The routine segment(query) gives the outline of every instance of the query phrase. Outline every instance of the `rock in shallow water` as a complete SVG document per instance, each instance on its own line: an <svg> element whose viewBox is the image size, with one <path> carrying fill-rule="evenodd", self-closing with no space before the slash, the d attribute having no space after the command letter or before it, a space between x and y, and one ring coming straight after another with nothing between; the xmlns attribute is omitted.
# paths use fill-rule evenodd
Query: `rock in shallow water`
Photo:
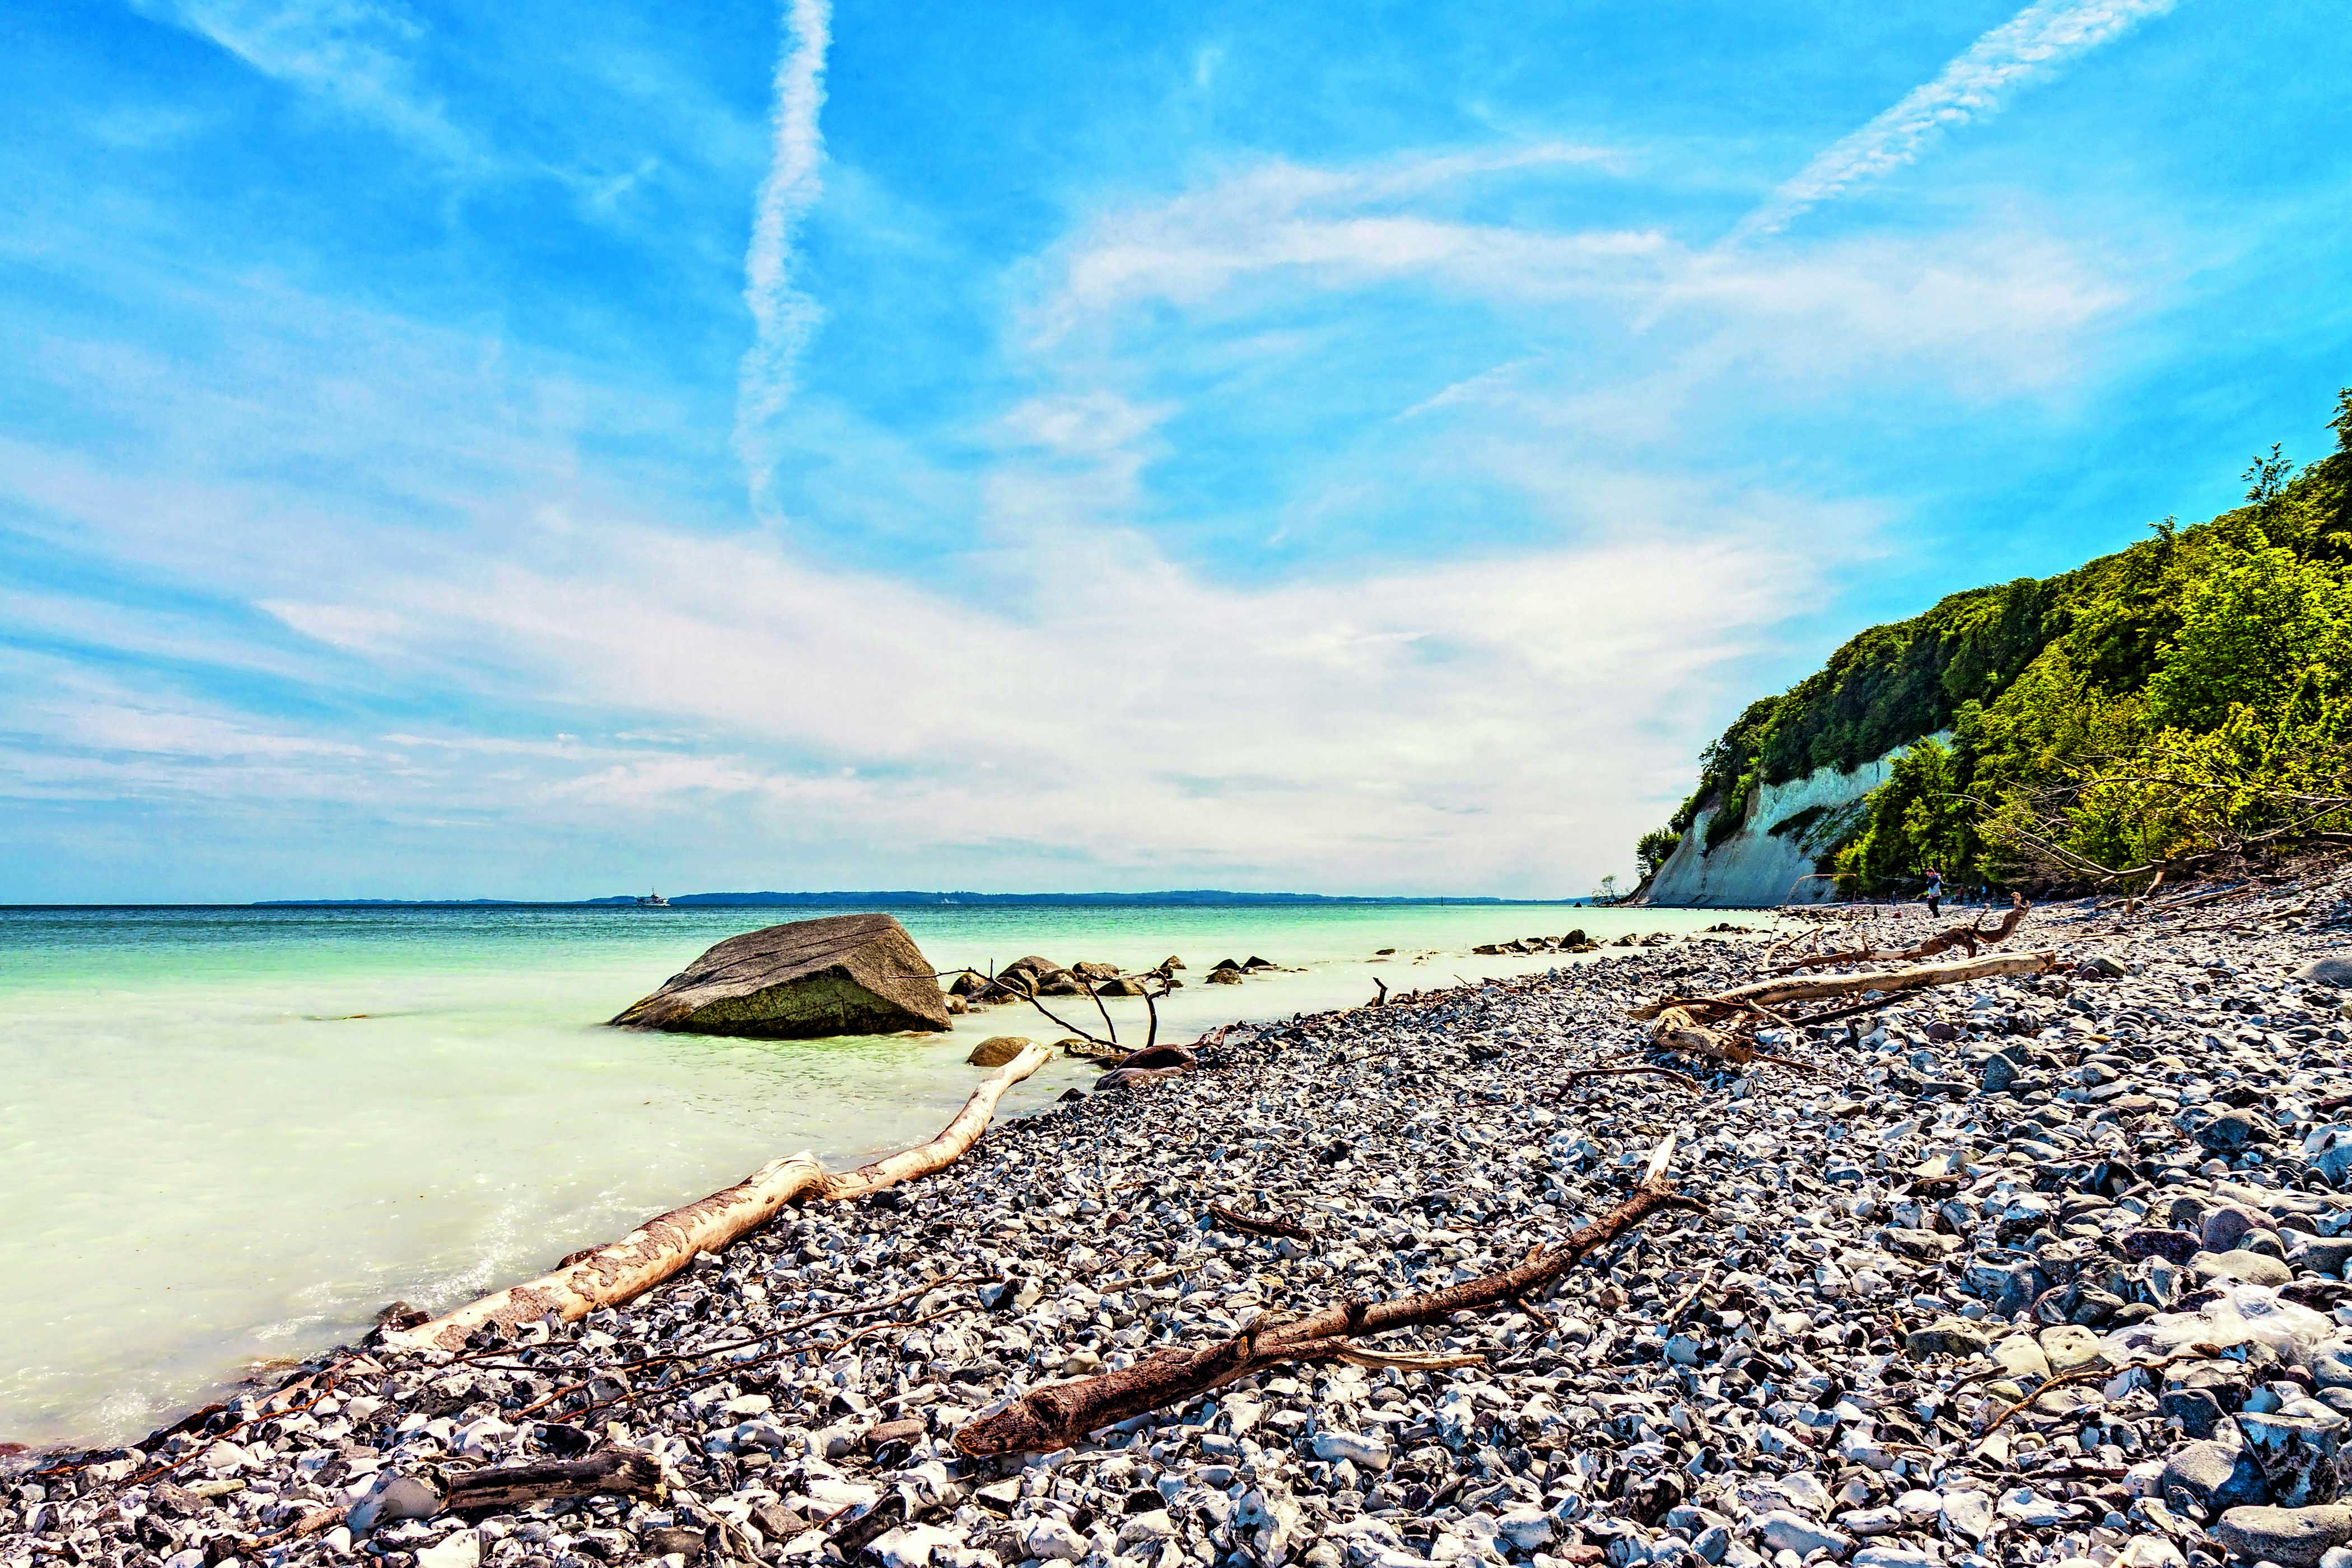
<svg viewBox="0 0 2352 1568"><path fill-rule="evenodd" d="M1026 1037L997 1036L982 1040L966 1058L968 1064L985 1068L999 1068L1015 1059L1032 1042Z"/></svg>
<svg viewBox="0 0 2352 1568"><path fill-rule="evenodd" d="M949 1028L949 1014L928 962L897 920L886 914L866 913L791 922L746 933L714 945L655 992L611 1020L614 1026L772 1038L809 1038Z"/></svg>

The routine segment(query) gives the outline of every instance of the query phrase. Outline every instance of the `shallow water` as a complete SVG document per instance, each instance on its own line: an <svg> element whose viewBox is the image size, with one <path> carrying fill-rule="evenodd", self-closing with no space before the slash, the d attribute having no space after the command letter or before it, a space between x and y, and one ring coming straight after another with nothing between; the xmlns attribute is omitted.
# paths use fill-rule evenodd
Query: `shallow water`
<svg viewBox="0 0 2352 1568"><path fill-rule="evenodd" d="M842 1161L929 1138L983 1075L962 1061L975 1039L1002 1032L1056 1039L1063 1032L1026 1007L960 1017L952 1035L779 1043L622 1032L600 1025L719 939L770 922L840 911L707 907L0 910L0 1441L128 1440L205 1396L256 1358L302 1355L359 1331L392 1299L437 1308L522 1276L798 1148ZM1711 925L1722 912L1517 906L1381 905L1325 907L947 908L894 910L937 966L1000 964L1029 952L1139 968L1176 952L1192 983L1160 1005L1162 1037L1189 1040L1217 1023L1356 1005L1370 997L1375 975L1402 990L1549 968L1568 959L1468 956L1469 945L1581 926L1598 936ZM1059 1060L1006 1097L1003 1114L1030 1114L1094 1071ZM1301 970L1233 987L1200 984L1214 962L1259 955ZM1123 1041L1142 1043L1143 1004L1110 1003Z"/></svg>

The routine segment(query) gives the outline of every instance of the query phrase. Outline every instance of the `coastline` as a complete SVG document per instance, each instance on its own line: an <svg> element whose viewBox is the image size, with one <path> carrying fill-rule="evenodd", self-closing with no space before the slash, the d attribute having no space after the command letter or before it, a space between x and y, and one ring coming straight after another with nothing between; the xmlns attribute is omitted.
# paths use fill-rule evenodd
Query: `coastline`
<svg viewBox="0 0 2352 1568"><path fill-rule="evenodd" d="M46 1479L29 1455L8 1461L0 1541L134 1541L155 1554L257 1550L273 1565L365 1551L387 1565L632 1557L711 1539L769 1561L823 1556L887 1496L900 1512L842 1554L977 1568L1058 1556L1202 1563L1233 1550L1333 1568L1475 1558L1538 1563L1686 1552L1747 1568L1799 1542L1871 1568L1967 1561L1996 1537L2028 1558L2121 1552L2194 1446L2145 1385L2078 1391L1986 1436L1989 1421L2093 1335L2081 1322L2195 1301L2197 1277L2147 1234L2284 1243L2247 1289L2329 1296L2352 1206L2326 1181L2272 1185L2352 1085L2334 992L2289 979L2294 967L2341 944L2343 882L2137 921L2074 906L2035 911L2018 941L2064 955L2053 975L1921 994L1785 1046L1828 1071L1700 1072L1697 1098L1653 1078L1562 1079L1569 1070L1640 1052L1628 1005L1753 974L1759 943L1694 939L1530 977L1228 1033L1196 1074L1082 1099L994 1129L957 1165L856 1205L793 1213L640 1300L488 1359L365 1352L310 1410L272 1415L317 1391L245 1396L196 1427ZM1343 1297L1423 1289L1502 1264L1604 1208L1672 1131L1671 1173L1712 1212L1652 1226L1523 1313L1466 1315L1409 1348L1483 1352L1486 1366L1445 1372L1293 1368L1099 1435L1077 1454L973 1461L950 1447L954 1430L1016 1392ZM562 1429L656 1455L673 1479L666 1501L604 1499L389 1526L354 1544L336 1518L388 1474L540 1455ZM1208 1204L1297 1223L1304 1239L1214 1229ZM2213 1131L2244 1099L2273 1121L2235 1147ZM620 1365L734 1340L757 1343L630 1373ZM1920 935L1929 923L1908 910L1877 917L1881 932ZM2339 1330L2314 1306L2294 1322L2314 1344ZM2126 972L2119 980L2074 973L2095 955ZM786 1326L845 1307L852 1324ZM587 1392L510 1419L575 1383Z"/></svg>
<svg viewBox="0 0 2352 1568"><path fill-rule="evenodd" d="M0 916L0 1184L47 1221L0 1237L0 1442L130 1442L268 1359L299 1358L360 1332L395 1298L436 1310L620 1235L640 1220L803 1148L832 1166L931 1137L971 1089L973 1047L1003 1033L1055 1041L1067 1033L1025 1007L974 1009L944 1035L780 1043L613 1031L602 1023L718 940L802 911L693 908L649 910L296 910ZM1163 1037L1190 1038L1223 1022L1360 1005L1376 993L1525 973L1570 960L1541 954L1469 955L1473 945L1583 923L1608 936L1713 924L1714 914L1390 907L1369 909L926 911L908 916L935 963L1002 963L1028 952L1145 967L1175 952L1188 957L1187 987L1158 1005ZM1003 1114L1024 1115L1096 1075L1076 1060L1057 1060L1008 1095ZM1235 988L1204 984L1209 964L1264 954L1286 967ZM1134 998L1108 1002L1122 1040L1143 1037L1147 1009Z"/></svg>

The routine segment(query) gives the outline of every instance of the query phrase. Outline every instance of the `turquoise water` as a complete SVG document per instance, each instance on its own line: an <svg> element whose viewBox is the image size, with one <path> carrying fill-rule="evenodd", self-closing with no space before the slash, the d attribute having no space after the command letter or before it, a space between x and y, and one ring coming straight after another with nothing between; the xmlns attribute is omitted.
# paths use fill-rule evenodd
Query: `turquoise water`
<svg viewBox="0 0 2352 1568"><path fill-rule="evenodd" d="M1003 1032L1055 1039L1063 1032L1024 1007L961 1017L952 1035L776 1043L621 1032L600 1026L719 939L813 909L498 908L0 910L0 1183L11 1216L0 1232L0 1441L124 1440L206 1395L256 1358L301 1355L361 1330L392 1299L437 1308L522 1276L796 1149L848 1160L932 1136L982 1075L962 1059L977 1038ZM1163 1037L1189 1040L1216 1023L1361 1004L1379 975L1399 990L1547 968L1559 958L1469 957L1470 945L1580 926L1601 936L1711 924L1720 912L1538 907L1386 905L1327 907L948 907L895 911L936 966L1002 964L1026 953L1143 967L1177 953L1193 983L1161 1005ZM1026 1115L1093 1072L1059 1061L1007 1096L1004 1112ZM1227 988L1199 984L1218 959L1259 956L1302 970ZM1112 1002L1122 1039L1141 1044L1144 1008Z"/></svg>

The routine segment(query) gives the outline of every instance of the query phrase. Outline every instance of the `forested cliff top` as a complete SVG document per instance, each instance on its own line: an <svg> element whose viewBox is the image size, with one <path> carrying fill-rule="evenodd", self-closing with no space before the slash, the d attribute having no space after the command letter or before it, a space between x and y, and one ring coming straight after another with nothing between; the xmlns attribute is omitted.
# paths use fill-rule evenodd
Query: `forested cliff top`
<svg viewBox="0 0 2352 1568"><path fill-rule="evenodd" d="M2229 857L2329 839L2352 826L2340 806L2352 710L2352 388L2336 406L2336 450L2300 471L2275 446L2246 469L2247 503L2198 525L2152 524L2150 537L2064 574L1954 593L1915 617L1864 630L1788 692L1757 700L1702 754L1699 784L1668 824L1639 845L1645 874L1663 863L1705 806L1711 844L1740 830L1760 789L1830 765L1847 770L1947 729L1952 742L1912 746L1848 835L1821 856L1856 889L1893 886L1925 867L2008 880L2095 882L2183 857Z"/></svg>

